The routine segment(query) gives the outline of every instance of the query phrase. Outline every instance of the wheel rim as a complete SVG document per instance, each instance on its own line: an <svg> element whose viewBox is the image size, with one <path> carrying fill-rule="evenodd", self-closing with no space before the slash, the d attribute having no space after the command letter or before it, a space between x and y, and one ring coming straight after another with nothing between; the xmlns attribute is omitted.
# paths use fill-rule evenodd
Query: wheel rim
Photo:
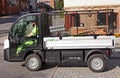
<svg viewBox="0 0 120 78"><path fill-rule="evenodd" d="M39 66L39 62L37 58L34 57L30 59L28 63L28 67L32 69L35 69Z"/></svg>
<svg viewBox="0 0 120 78"><path fill-rule="evenodd" d="M103 67L103 63L102 59L98 58L95 58L91 60L91 67L96 70L98 70L102 68Z"/></svg>

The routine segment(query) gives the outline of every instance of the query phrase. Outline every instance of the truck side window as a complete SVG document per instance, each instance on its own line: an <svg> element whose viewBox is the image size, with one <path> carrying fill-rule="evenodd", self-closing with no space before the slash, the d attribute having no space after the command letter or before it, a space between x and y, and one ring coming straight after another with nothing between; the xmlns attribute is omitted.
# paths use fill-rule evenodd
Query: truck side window
<svg viewBox="0 0 120 78"><path fill-rule="evenodd" d="M16 23L12 31L12 36L19 37L20 37L24 36L25 32L25 30L27 23L26 22L22 22L18 21L20 22Z"/></svg>
<svg viewBox="0 0 120 78"><path fill-rule="evenodd" d="M12 32L12 36L15 37L23 37L30 32L31 32L32 27L31 24L32 21L36 21L36 19L37 21L36 16L27 16L22 18L14 25L14 26L11 31Z"/></svg>

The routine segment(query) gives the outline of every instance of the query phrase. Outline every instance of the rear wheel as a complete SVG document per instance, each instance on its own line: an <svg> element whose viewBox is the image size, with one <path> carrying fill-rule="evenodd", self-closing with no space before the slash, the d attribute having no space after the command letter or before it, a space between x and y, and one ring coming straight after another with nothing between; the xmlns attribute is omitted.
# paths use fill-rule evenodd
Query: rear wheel
<svg viewBox="0 0 120 78"><path fill-rule="evenodd" d="M90 56L87 62L87 64L91 71L96 72L103 72L105 70L106 66L106 60L104 56L105 55L99 54L95 54L91 56Z"/></svg>
<svg viewBox="0 0 120 78"><path fill-rule="evenodd" d="M25 64L26 68L30 70L31 71L36 71L40 69L42 65L42 63L41 59L38 55L34 54L32 54L28 56L25 60Z"/></svg>

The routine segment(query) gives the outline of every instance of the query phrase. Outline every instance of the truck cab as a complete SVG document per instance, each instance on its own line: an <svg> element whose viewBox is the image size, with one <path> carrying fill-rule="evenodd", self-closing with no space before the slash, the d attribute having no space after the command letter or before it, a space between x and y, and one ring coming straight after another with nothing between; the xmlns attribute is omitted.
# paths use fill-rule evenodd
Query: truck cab
<svg viewBox="0 0 120 78"><path fill-rule="evenodd" d="M8 40L9 44L5 45L6 49L4 49L8 51L4 51L9 53L6 53L10 55L8 56L9 57L5 56L5 59L11 61L16 61L14 60L20 61L24 60L24 58L26 55L26 53L22 52L24 53L22 53L18 56L16 56L16 52L18 45L21 45L24 41L29 40L37 40L37 44L36 42L34 45L27 47L27 51L28 49L30 52L30 48L32 50L34 48L38 49L36 48L42 49L42 45L41 45L42 43L43 35L39 34L39 33L43 32L44 36L47 35L45 36L49 35L49 30L46 29L49 28L50 27L45 27L47 28L45 29L40 26L44 25L42 26L50 26L46 24L48 24L47 21L43 21L47 18L44 17L46 16L39 13L35 13L37 14L28 14L21 17L17 20L16 21L11 27L10 32L9 30ZM38 28L38 35L37 35L33 37L26 37L26 35L30 33L31 31L32 33L33 25L32 27L32 22L36 22L36 24ZM43 18L45 19L40 19ZM40 30L43 29L45 30ZM47 31L48 33L45 32ZM45 23L42 23L43 22Z"/></svg>
<svg viewBox="0 0 120 78"><path fill-rule="evenodd" d="M66 35L68 36L63 36L59 33L55 36L51 35L50 28L51 21L50 16L49 14L45 13L31 13L33 14L28 14L21 17L13 23L9 32L8 39L5 40L4 45L4 58L6 61L13 62L20 62L25 61L25 65L27 68L28 69L32 71L36 71L40 69L42 67L43 63L57 63L57 64L68 61L85 62L86 62L88 66L92 71L96 72L100 72L105 70L106 66L106 59L109 59L113 48L114 48L114 36L72 36ZM20 56L16 55L16 53L18 46L24 44L22 43L28 40L36 40L35 44L25 47L23 47L22 52L21 51L19 55ZM31 32L33 28L31 24L33 21L37 23L36 24L38 28L38 33L36 36L30 37L26 37L26 33L27 34Z"/></svg>

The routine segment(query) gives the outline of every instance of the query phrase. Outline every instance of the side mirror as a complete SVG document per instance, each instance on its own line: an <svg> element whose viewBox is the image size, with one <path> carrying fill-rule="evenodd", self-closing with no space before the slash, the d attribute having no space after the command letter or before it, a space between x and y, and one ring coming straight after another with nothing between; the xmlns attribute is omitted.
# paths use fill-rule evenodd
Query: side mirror
<svg viewBox="0 0 120 78"><path fill-rule="evenodd" d="M62 40L61 32L57 32L56 36L59 37L60 40Z"/></svg>
<svg viewBox="0 0 120 78"><path fill-rule="evenodd" d="M62 36L60 34L59 39L62 40Z"/></svg>

